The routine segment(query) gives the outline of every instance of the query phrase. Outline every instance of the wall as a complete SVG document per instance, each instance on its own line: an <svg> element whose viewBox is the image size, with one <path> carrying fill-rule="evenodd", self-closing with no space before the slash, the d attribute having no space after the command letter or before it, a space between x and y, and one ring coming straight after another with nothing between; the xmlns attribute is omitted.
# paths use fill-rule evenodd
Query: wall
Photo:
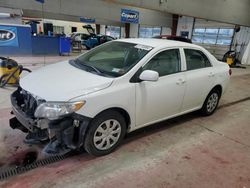
<svg viewBox="0 0 250 188"><path fill-rule="evenodd" d="M22 11L19 9L15 9L0 7L0 13L6 13L15 14L15 16L13 17L5 18L1 18L0 16L0 23L2 24L6 23L4 24L22 24L22 18L21 20Z"/></svg>
<svg viewBox="0 0 250 188"><path fill-rule="evenodd" d="M101 34L105 35L106 27L105 29L106 25L100 25L100 34Z"/></svg>
<svg viewBox="0 0 250 188"><path fill-rule="evenodd" d="M189 32L188 38L191 39L192 35L193 26L194 18L190 17L182 16L180 16L178 20L177 32L177 36L180 36L182 31L186 31Z"/></svg>
<svg viewBox="0 0 250 188"><path fill-rule="evenodd" d="M235 36L233 44L232 50L237 50L235 51L239 52L239 58L242 59L242 57L245 51L247 46L250 41L250 27L239 27L241 28L239 32L235 34Z"/></svg>
<svg viewBox="0 0 250 188"><path fill-rule="evenodd" d="M125 38L125 27L121 27L121 38Z"/></svg>
<svg viewBox="0 0 250 188"><path fill-rule="evenodd" d="M138 34L139 30L138 32L139 28L139 24L130 24L130 38L137 38L138 36Z"/></svg>
<svg viewBox="0 0 250 188"><path fill-rule="evenodd" d="M164 35L171 35L171 28L166 27L162 27L162 29L161 34Z"/></svg>
<svg viewBox="0 0 250 188"><path fill-rule="evenodd" d="M3 55L17 55L21 54L24 55L28 55L32 53L31 49L31 30L29 26L17 25L12 25L15 26L17 29L18 37L18 41L19 45L18 47L6 46L7 47L1 46L0 47L0 56ZM2 24L0 25L5 25L9 26L6 24Z"/></svg>
<svg viewBox="0 0 250 188"><path fill-rule="evenodd" d="M32 47L32 54L35 55L52 55L50 54L58 55L59 53L59 38L57 37L39 36L33 36L31 37Z"/></svg>

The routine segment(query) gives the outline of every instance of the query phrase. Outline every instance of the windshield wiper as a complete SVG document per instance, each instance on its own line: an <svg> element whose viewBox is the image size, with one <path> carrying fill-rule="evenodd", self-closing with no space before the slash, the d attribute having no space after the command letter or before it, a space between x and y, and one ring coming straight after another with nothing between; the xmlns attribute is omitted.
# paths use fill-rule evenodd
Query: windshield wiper
<svg viewBox="0 0 250 188"><path fill-rule="evenodd" d="M83 69L87 71L91 71L89 69L93 70L94 73L102 76L114 78L112 77L115 77L106 73L104 72L106 71L102 71L95 67L87 64L85 64L81 61L78 59L73 59L69 61L69 63L76 67L80 69Z"/></svg>
<svg viewBox="0 0 250 188"><path fill-rule="evenodd" d="M92 69L93 70L97 73L99 74L103 74L102 73L100 70L93 66L85 64L80 64L82 65Z"/></svg>
<svg viewBox="0 0 250 188"><path fill-rule="evenodd" d="M79 59L75 59L76 63L80 66L84 66L88 68L90 68L96 72L96 73L101 74L103 73L98 69L95 67L94 66L82 63L81 63Z"/></svg>

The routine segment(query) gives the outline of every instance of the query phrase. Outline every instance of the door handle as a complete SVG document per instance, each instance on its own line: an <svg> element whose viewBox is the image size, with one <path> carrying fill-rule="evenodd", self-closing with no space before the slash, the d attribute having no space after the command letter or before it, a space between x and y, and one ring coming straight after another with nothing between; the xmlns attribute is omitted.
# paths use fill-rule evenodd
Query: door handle
<svg viewBox="0 0 250 188"><path fill-rule="evenodd" d="M209 77L214 77L215 75L215 73L211 72L209 73Z"/></svg>
<svg viewBox="0 0 250 188"><path fill-rule="evenodd" d="M183 79L182 78L178 79L178 81L176 83L177 85L184 84L186 81Z"/></svg>

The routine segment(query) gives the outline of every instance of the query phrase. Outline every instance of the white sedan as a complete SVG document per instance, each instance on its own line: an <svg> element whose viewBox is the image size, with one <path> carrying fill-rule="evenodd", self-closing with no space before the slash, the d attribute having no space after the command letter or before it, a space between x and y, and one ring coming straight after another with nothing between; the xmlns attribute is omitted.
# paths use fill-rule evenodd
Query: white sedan
<svg viewBox="0 0 250 188"><path fill-rule="evenodd" d="M228 85L231 71L228 65L219 61L205 49L197 45L180 42L157 39L121 39L104 44L89 51L72 60L53 64L33 72L21 79L19 88L11 96L14 116L10 121L11 127L20 129L28 134L24 142L31 144L48 142L43 151L48 155L64 154L72 150L84 147L90 154L98 156L110 153L120 144L126 133L161 121L194 111L199 110L205 115L211 115L216 109L220 99Z"/></svg>

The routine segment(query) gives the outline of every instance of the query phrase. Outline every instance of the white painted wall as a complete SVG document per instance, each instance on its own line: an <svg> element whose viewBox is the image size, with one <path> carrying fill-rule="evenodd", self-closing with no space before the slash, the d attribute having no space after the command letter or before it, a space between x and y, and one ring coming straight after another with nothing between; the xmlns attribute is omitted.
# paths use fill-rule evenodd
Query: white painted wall
<svg viewBox="0 0 250 188"><path fill-rule="evenodd" d="M138 36L139 24L130 24L130 38L138 38Z"/></svg>
<svg viewBox="0 0 250 188"><path fill-rule="evenodd" d="M191 39L192 35L192 30L193 26L194 18L190 17L182 16L180 17L179 17L178 21L177 32L177 36L180 36L182 31L186 31L190 33L189 34L188 38Z"/></svg>
<svg viewBox="0 0 250 188"><path fill-rule="evenodd" d="M125 27L121 27L121 38L125 38Z"/></svg>
<svg viewBox="0 0 250 188"><path fill-rule="evenodd" d="M105 29L106 25L100 25L100 34L105 35L106 27Z"/></svg>
<svg viewBox="0 0 250 188"><path fill-rule="evenodd" d="M240 31L237 33L235 33L235 34L232 50L235 50L235 48L238 53L239 51L239 56L240 60L241 60L246 49L248 44L250 41L250 27L242 27L244 26L240 27Z"/></svg>
<svg viewBox="0 0 250 188"><path fill-rule="evenodd" d="M171 28L166 27L162 27L161 35L171 35Z"/></svg>

